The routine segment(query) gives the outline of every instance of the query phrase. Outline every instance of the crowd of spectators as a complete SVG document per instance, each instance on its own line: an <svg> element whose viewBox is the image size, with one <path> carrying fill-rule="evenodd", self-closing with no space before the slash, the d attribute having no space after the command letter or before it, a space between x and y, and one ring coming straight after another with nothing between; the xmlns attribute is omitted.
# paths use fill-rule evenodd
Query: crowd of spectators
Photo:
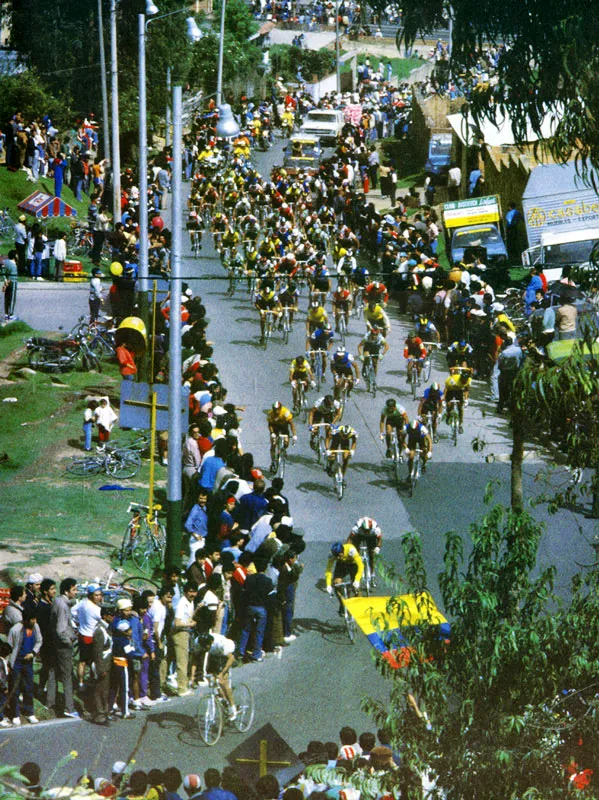
<svg viewBox="0 0 599 800"><path fill-rule="evenodd" d="M381 729L376 735L366 730L358 736L353 727L345 726L339 731L339 742L311 740L299 757L298 775L283 784L271 773L249 780L233 764L219 770L211 766L201 774L192 772L184 776L177 767L141 769L136 761L115 761L108 776L94 775L84 765L79 779L69 784L54 784L56 769L46 778L37 762L28 761L21 766L18 779L10 782L12 786L29 796L99 800L103 798L122 798L128 800L256 800L360 800L359 779L379 780L378 800L392 800L392 787L405 789L414 784L414 776L401 767L400 754L391 748L385 731ZM76 752L63 759L66 763L79 758Z"/></svg>

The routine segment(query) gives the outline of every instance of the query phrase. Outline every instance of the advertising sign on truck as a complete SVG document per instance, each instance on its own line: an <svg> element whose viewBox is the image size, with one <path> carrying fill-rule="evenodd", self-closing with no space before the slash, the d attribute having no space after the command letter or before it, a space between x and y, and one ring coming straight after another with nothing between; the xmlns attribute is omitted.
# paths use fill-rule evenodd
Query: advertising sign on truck
<svg viewBox="0 0 599 800"><path fill-rule="evenodd" d="M504 266L507 262L507 252L501 231L501 210L498 196L487 196L460 201L447 202L443 206L443 219L446 241L446 251L452 263L461 262L469 253L480 256L490 266Z"/></svg>
<svg viewBox="0 0 599 800"><path fill-rule="evenodd" d="M444 203L443 208L443 220L446 228L451 228L495 222L500 222L501 216L498 196L486 196L460 201L455 201Z"/></svg>

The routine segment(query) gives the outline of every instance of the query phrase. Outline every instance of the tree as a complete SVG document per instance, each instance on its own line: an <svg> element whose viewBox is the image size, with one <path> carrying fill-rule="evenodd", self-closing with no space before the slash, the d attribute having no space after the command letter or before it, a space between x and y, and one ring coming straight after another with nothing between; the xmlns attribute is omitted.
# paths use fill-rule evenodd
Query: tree
<svg viewBox="0 0 599 800"><path fill-rule="evenodd" d="M516 143L526 142L529 125L539 137L546 116L551 119L555 127L554 136L545 145L559 163L575 157L581 159L583 166L599 167L599 118L597 114L599 87L599 19L592 8L564 3L540 3L535 0L511 0L501 3L478 3L465 0L406 0L402 4L404 28L400 35L410 44L419 36L440 27L447 27L447 14L453 17L453 32L450 68L454 75L471 73L484 47L505 43L507 49L499 60L497 85L487 84L471 94L468 107L476 120L492 119L498 111L511 119ZM374 0L374 7L385 6L384 0Z"/></svg>
<svg viewBox="0 0 599 800"><path fill-rule="evenodd" d="M550 500L553 506L572 502L577 494L591 494L593 516L599 516L599 415L597 411L597 399L599 395L599 351L595 342L597 333L595 325L586 328L582 339L575 343L570 356L558 363L545 359L527 359L517 377L514 386L513 419L526 419L529 427L541 431L549 432L553 441L557 441L566 463L576 471L591 469L593 473L589 483L571 483L564 492L554 493Z"/></svg>
<svg viewBox="0 0 599 800"><path fill-rule="evenodd" d="M597 722L599 679L599 567L573 579L570 598L561 600L553 592L555 567L539 570L536 561L543 530L528 514L495 507L470 528L471 550L466 558L464 539L454 532L447 533L443 570L438 577L443 608L452 624L449 644L440 640L436 626L423 625L407 633L411 648L409 664L393 670L385 659L377 658L378 667L391 683L389 703L367 700L364 704L401 752L404 769L430 773L447 800L489 800L538 797L550 800L570 796L563 768L572 761L598 775L599 733ZM390 604L400 616L403 609L398 594L408 592L418 596L429 587L419 536L410 532L402 540L406 566L403 576L389 569L397 593ZM416 717L408 696L415 698L423 717ZM420 610L425 618L431 619L425 603ZM385 780L398 782L393 775Z"/></svg>

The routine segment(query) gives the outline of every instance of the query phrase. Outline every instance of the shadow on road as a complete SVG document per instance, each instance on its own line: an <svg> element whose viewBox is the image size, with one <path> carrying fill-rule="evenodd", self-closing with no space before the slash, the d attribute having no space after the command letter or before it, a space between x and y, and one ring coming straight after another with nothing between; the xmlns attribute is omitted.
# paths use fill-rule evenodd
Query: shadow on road
<svg viewBox="0 0 599 800"><path fill-rule="evenodd" d="M294 620L294 628L298 633L313 632L318 633L324 640L332 642L336 645L345 644L349 646L353 646L349 640L345 629L345 625L342 617L337 621L325 621L314 618L296 618Z"/></svg>
<svg viewBox="0 0 599 800"><path fill-rule="evenodd" d="M147 718L149 722L156 723L160 729L168 733L170 736L175 735L179 741L188 745L197 745L202 743L196 724L195 718L191 715L173 711L165 711L158 713L151 713Z"/></svg>
<svg viewBox="0 0 599 800"><path fill-rule="evenodd" d="M326 485L312 481L305 481L296 485L297 490L304 493L316 492L324 496L330 496L332 493L332 486L328 484Z"/></svg>
<svg viewBox="0 0 599 800"><path fill-rule="evenodd" d="M255 340L231 340L231 344L249 347L260 350L263 350L263 345L259 341Z"/></svg>

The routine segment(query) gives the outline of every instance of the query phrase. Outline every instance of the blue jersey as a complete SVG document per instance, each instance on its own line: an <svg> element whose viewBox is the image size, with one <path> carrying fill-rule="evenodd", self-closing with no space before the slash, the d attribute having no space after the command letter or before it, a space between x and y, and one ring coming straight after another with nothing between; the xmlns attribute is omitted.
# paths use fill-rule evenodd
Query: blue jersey
<svg viewBox="0 0 599 800"><path fill-rule="evenodd" d="M424 390L423 397L424 401L437 404L442 400L443 394L443 389L433 390L431 386Z"/></svg>
<svg viewBox="0 0 599 800"><path fill-rule="evenodd" d="M329 345L334 339L334 334L332 331L328 331L322 328L316 328L313 332L310 339L311 343L314 345L313 349L327 349Z"/></svg>

